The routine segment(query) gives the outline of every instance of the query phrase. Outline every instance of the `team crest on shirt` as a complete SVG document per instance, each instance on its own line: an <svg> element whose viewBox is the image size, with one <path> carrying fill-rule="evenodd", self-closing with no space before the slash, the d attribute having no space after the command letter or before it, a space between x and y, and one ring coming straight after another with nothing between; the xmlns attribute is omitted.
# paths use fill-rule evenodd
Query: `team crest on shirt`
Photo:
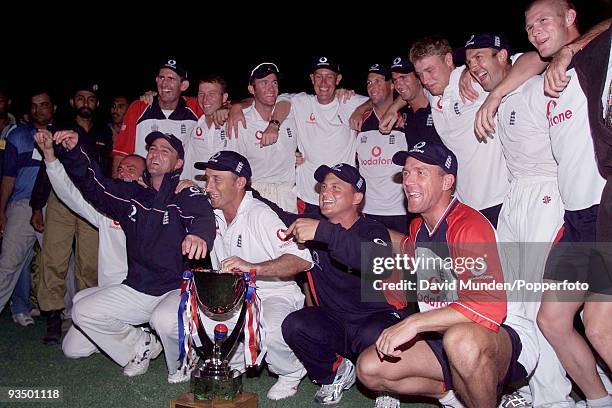
<svg viewBox="0 0 612 408"><path fill-rule="evenodd" d="M164 212L162 223L162 225L168 225L169 223L169 215L167 210L165 211Z"/></svg>
<svg viewBox="0 0 612 408"><path fill-rule="evenodd" d="M158 127L157 123L153 123L151 126L151 132L155 132L159 131L159 127Z"/></svg>
<svg viewBox="0 0 612 408"><path fill-rule="evenodd" d="M389 136L389 144L391 145L395 144L395 136L392 132Z"/></svg>
<svg viewBox="0 0 612 408"><path fill-rule="evenodd" d="M433 126L434 122L433 124L433 118L431 114L432 113L428 114L427 120L426 122L426 126Z"/></svg>
<svg viewBox="0 0 612 408"><path fill-rule="evenodd" d="M363 143L367 143L367 136L364 132L364 134L362 134L360 141L360 143L365 144Z"/></svg>
<svg viewBox="0 0 612 408"><path fill-rule="evenodd" d="M513 110L510 115L509 124L510 125L515 125L516 119L516 111Z"/></svg>
<svg viewBox="0 0 612 408"><path fill-rule="evenodd" d="M292 133L291 128L288 127L287 129L286 127L287 135L290 139L291 137L292 139Z"/></svg>
<svg viewBox="0 0 612 408"><path fill-rule="evenodd" d="M237 240L237 247L240 248L242 247L242 238L241 234L239 234Z"/></svg>
<svg viewBox="0 0 612 408"><path fill-rule="evenodd" d="M180 130L181 134L185 135L186 133L186 126L185 124L181 124Z"/></svg>
<svg viewBox="0 0 612 408"><path fill-rule="evenodd" d="M453 106L454 113L457 115L461 115L461 112L459 108L459 103L457 102L455 102Z"/></svg>

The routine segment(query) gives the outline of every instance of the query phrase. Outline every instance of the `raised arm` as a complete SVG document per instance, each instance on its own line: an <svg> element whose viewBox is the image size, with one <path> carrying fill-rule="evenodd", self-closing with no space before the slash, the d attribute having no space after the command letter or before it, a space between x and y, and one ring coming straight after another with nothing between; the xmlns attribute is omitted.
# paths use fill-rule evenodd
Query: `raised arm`
<svg viewBox="0 0 612 408"><path fill-rule="evenodd" d="M476 114L474 129L477 138L482 141L491 136L495 131L494 119L502 99L521 85L530 78L543 72L547 65L547 61L542 60L537 52L533 51L522 54L516 61L507 76L499 83L495 89L491 91Z"/></svg>
<svg viewBox="0 0 612 408"><path fill-rule="evenodd" d="M569 82L569 78L566 74L567 69L573 58L573 56L584 48L597 36L610 27L611 19L609 18L595 25L587 32L570 43L562 47L553 57L548 67L544 76L544 90L545 94L551 97L558 98Z"/></svg>
<svg viewBox="0 0 612 408"><path fill-rule="evenodd" d="M130 200L142 187L136 184L107 178L95 160L91 159L85 148L78 141L78 133L71 131L60 131L53 135L54 142L62 146L56 149L67 173L84 197L88 201L98 210L119 221L127 208L131 208Z"/></svg>

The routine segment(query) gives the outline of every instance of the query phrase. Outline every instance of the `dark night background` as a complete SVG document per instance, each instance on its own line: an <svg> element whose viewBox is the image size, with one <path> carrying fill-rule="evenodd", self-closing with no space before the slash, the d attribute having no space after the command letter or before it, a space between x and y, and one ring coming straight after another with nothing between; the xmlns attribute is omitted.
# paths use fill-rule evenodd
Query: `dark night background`
<svg viewBox="0 0 612 408"><path fill-rule="evenodd" d="M344 77L341 85L365 94L365 72L370 64L377 62L389 63L394 55L407 53L412 42L422 36L437 33L447 37L453 47L460 47L474 31L496 31L506 35L516 51L532 50L524 30L523 11L526 0L445 2L431 1L416 3L412 1L362 4L353 17L334 11L330 3L282 3L278 6L271 3L195 3L191 6L183 2L130 4L129 11L109 3L78 3L62 6L68 10L65 14L56 7L46 10L37 5L27 4L28 9L3 14L2 21L6 25L0 70L0 87L9 90L13 100L12 112L19 114L27 107L26 96L32 87L45 86L53 91L60 109L68 116L67 100L74 84L81 79L95 79L101 87L101 112L107 112L109 100L114 94L124 94L133 99L147 89L155 89L154 79L159 64L171 55L189 69L192 81L187 94L196 95L197 79L204 73L220 73L228 80L230 99L245 97L248 74L257 63L267 61L276 62L285 77L281 82L281 92L313 91L307 75L311 57L321 52L338 57ZM612 0L575 0L581 28L585 29L611 15ZM231 15L238 10L249 13L246 19Z"/></svg>

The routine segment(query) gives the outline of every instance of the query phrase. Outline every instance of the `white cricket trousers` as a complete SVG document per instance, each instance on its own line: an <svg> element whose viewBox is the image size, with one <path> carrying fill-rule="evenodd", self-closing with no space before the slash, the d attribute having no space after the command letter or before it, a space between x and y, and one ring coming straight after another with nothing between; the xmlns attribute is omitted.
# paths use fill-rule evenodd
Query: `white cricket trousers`
<svg viewBox="0 0 612 408"><path fill-rule="evenodd" d="M497 233L501 248L500 252L506 278L524 279L529 282L542 281L544 271L550 247L563 223L564 206L558 190L557 179L548 177L531 177L514 180L503 202L498 222ZM539 348L539 359L535 370L529 382L529 387L524 387L520 390L522 394L529 393L534 407L571 407L575 404L570 396L571 384L553 349L541 332L536 322L540 301L527 292L524 296L524 304L528 319L534 322ZM520 296L515 293L508 295L509 300L521 301Z"/></svg>
<svg viewBox="0 0 612 408"><path fill-rule="evenodd" d="M180 289L174 290L160 296L152 296L137 291L124 284L118 284L100 288L96 288L76 301L73 310L73 321L94 344L106 353L121 366L125 366L136 354L139 347L144 341L145 332L133 326L148 323L157 333L163 345L167 365L169 373L174 373L180 365L178 361L178 308Z"/></svg>

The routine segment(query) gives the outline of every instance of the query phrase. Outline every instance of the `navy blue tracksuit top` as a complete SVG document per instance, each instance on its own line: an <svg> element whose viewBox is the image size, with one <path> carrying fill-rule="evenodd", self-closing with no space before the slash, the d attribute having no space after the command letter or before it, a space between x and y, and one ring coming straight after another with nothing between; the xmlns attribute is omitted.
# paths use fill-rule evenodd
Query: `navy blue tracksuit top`
<svg viewBox="0 0 612 408"><path fill-rule="evenodd" d="M186 266L183 258L181 244L187 233L198 236L206 241L208 251L212 250L215 234L214 212L204 194L196 187L184 189L178 194L174 193L182 169L166 174L159 191L151 187L145 188L134 182L128 182L106 178L98 164L90 158L85 148L80 143L68 153L62 147L59 154L68 174L85 198L97 209L113 219L119 222L126 236L128 267L127 277L123 283L142 293L154 296L158 296L179 288L182 280L182 273ZM143 178L150 187L150 175L146 170Z"/></svg>

